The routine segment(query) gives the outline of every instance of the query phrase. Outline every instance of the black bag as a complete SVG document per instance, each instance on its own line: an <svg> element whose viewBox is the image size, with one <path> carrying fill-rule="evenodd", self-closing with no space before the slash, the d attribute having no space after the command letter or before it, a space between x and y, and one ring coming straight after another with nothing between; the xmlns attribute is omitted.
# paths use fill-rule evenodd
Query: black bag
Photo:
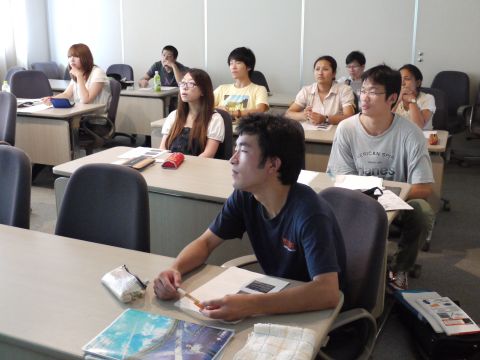
<svg viewBox="0 0 480 360"><path fill-rule="evenodd" d="M423 359L448 360L480 360L480 333L461 335L454 335L448 336L444 333L436 333L425 319L421 320L402 302L401 295L396 297L398 306L397 308L405 325L409 328L420 355Z"/></svg>

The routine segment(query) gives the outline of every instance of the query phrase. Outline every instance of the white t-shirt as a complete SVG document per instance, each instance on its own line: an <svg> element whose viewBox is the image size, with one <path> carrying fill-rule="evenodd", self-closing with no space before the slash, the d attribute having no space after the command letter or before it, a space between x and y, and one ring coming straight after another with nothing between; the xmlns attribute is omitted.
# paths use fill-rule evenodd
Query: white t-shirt
<svg viewBox="0 0 480 360"><path fill-rule="evenodd" d="M222 116L218 113L214 112L208 125L207 132L207 138L210 139L216 140L220 142L224 141L225 134L225 130L224 123ZM176 109L170 113L166 119L162 128L162 135L168 135L175 121L176 117Z"/></svg>
<svg viewBox="0 0 480 360"><path fill-rule="evenodd" d="M420 92L417 97L417 105L421 111L424 110L430 110L431 114L423 129L424 130L432 130L433 128L432 121L433 115L436 109L434 97L430 94L424 93L425 92ZM400 102L396 109L396 113L405 118L411 120L409 108L405 109L403 102Z"/></svg>
<svg viewBox="0 0 480 360"><path fill-rule="evenodd" d="M311 104L313 111L322 115L331 116L340 114L343 114L343 107L348 106L352 106L354 109L354 95L351 87L347 85L334 82L331 87L329 92L322 103L318 93L318 88L317 83L303 87L296 96L295 103L304 108Z"/></svg>
<svg viewBox="0 0 480 360"><path fill-rule="evenodd" d="M103 83L103 87L99 94L89 103L94 104L106 104L105 109L101 109L98 113L104 113L108 107L110 102L111 96L110 85L109 80L104 72L100 67L94 66L87 80L85 85L88 90L92 83L96 83L98 82ZM72 78L71 83L73 83L73 100L77 103L81 103L78 84Z"/></svg>

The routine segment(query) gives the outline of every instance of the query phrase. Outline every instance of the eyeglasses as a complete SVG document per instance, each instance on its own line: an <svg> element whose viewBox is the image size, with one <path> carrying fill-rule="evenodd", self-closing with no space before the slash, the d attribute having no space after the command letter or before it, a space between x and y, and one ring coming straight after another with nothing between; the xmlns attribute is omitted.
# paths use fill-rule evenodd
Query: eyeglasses
<svg viewBox="0 0 480 360"><path fill-rule="evenodd" d="M358 65L347 65L346 68L348 69L352 69L350 70L356 69L362 66Z"/></svg>
<svg viewBox="0 0 480 360"><path fill-rule="evenodd" d="M361 89L360 92L361 95L368 95L370 97L375 97L384 94L386 94L386 92L377 92L374 90L369 90Z"/></svg>
<svg viewBox="0 0 480 360"><path fill-rule="evenodd" d="M197 86L198 85L194 82L190 81L186 82L182 81L178 83L179 88L184 88L191 89Z"/></svg>

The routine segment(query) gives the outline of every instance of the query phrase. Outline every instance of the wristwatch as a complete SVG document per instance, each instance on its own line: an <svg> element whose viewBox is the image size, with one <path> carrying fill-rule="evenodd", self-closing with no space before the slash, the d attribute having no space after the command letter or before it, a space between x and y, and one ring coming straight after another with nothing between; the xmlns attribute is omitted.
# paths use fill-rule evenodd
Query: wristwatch
<svg viewBox="0 0 480 360"><path fill-rule="evenodd" d="M327 114L325 117L325 119L324 123L328 125L329 123L329 119Z"/></svg>
<svg viewBox="0 0 480 360"><path fill-rule="evenodd" d="M410 103L416 104L417 102L416 98L414 98L410 100Z"/></svg>

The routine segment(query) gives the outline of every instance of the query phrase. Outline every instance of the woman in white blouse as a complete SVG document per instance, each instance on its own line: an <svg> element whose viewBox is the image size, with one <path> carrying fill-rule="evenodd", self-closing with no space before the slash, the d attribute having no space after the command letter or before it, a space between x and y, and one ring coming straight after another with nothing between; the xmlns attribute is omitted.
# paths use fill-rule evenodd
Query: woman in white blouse
<svg viewBox="0 0 480 360"><path fill-rule="evenodd" d="M92 53L87 45L79 43L71 46L68 51L68 67L72 81L70 83L63 93L53 96L56 98L67 98L77 103L92 104L105 104L105 108L97 112L102 113L106 112L111 96L109 81L104 71L94 64ZM49 102L49 98L43 98L44 102Z"/></svg>
<svg viewBox="0 0 480 360"><path fill-rule="evenodd" d="M163 151L167 149L173 152L180 152L191 155L214 158L219 146L223 142L225 134L225 129L222 116L214 110L214 99L212 82L209 76L205 71L198 69L190 69L179 83L180 93L177 110L169 114L162 128L163 137L160 147Z"/></svg>
<svg viewBox="0 0 480 360"><path fill-rule="evenodd" d="M427 130L432 130L432 121L433 115L436 109L434 96L420 91L423 78L421 71L415 66L411 64L406 64L399 69L402 79L402 88L397 103L394 108L394 112L410 120L416 124L422 129Z"/></svg>
<svg viewBox="0 0 480 360"><path fill-rule="evenodd" d="M314 84L303 87L297 95L294 103L290 106L285 115L292 119L302 121L309 121L316 125L324 123L337 124L342 120L355 114L354 105L354 95L350 86L343 84L339 84L335 80L337 65L336 61L332 56L320 56L314 63L314 76L316 81Z"/></svg>

